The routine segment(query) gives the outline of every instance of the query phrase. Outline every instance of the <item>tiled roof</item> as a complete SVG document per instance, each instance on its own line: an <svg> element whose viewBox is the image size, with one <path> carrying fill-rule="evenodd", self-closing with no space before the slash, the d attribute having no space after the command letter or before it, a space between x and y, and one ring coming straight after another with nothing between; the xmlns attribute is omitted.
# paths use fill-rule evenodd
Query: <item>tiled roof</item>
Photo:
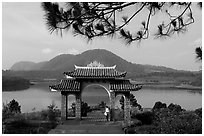
<svg viewBox="0 0 204 136"><path fill-rule="evenodd" d="M102 67L98 68L97 66L97 68L93 67L85 67L81 68L77 68L73 71L68 72L64 72L64 74L71 77L80 78L119 78L124 77L126 76L126 72L118 72L115 68L109 67Z"/></svg>
<svg viewBox="0 0 204 136"><path fill-rule="evenodd" d="M80 91L80 82L76 81L77 80L64 79L62 80L61 81L58 85L55 85L49 86L51 90L52 89L62 91Z"/></svg>
<svg viewBox="0 0 204 136"><path fill-rule="evenodd" d="M117 91L136 91L140 90L142 86L136 84L132 84L128 81L130 80L116 80L110 83L110 90ZM80 82L76 81L77 80L67 79L62 79L64 80L60 80L62 81L57 85L50 86L50 90L51 89L62 91L80 91Z"/></svg>
<svg viewBox="0 0 204 136"><path fill-rule="evenodd" d="M137 91L141 89L143 87L141 85L135 84L131 84L129 80L118 80L114 81L114 82L110 84L110 90L119 91Z"/></svg>

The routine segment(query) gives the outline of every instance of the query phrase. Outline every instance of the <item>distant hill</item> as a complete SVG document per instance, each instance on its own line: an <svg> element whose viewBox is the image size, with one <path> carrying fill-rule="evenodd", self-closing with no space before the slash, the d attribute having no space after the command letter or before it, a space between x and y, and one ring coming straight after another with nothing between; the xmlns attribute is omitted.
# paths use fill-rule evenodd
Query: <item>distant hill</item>
<svg viewBox="0 0 204 136"><path fill-rule="evenodd" d="M17 71L28 71L37 70L41 70L43 66L47 63L47 61L43 62L36 63L28 61L20 61L22 62L18 62L13 65L10 69L10 70Z"/></svg>
<svg viewBox="0 0 204 136"><path fill-rule="evenodd" d="M93 50L89 50L77 55L65 54L59 55L48 61L44 62L37 63L31 62L20 62L16 63L12 66L10 70L17 71L36 71L40 70L53 71L69 71L74 69L74 65L85 66L90 63L94 61L98 61L106 66L110 66L117 65L116 69L120 71L126 71L131 74L139 74L137 73L143 74L155 72L176 72L177 70L161 66L143 65L139 64L135 64L127 61L109 51L102 49L97 49Z"/></svg>
<svg viewBox="0 0 204 136"><path fill-rule="evenodd" d="M161 66L146 65L131 63L116 55L109 51L102 49L97 49L93 50L89 50L77 55L65 54L59 55L48 61L36 63L32 62L19 62L13 65L10 70L2 71L2 76L18 76L33 81L33 80L56 79L61 79L63 76L63 72L71 71L74 70L74 65L82 66L86 66L92 62L97 61L106 66L110 66L117 65L116 69L122 72L126 70L127 74L126 78L138 81L140 83L153 84L151 83L158 84L160 83L165 84L172 84L177 85L184 84L188 84L196 86L202 86L202 71L193 72L189 71L177 70Z"/></svg>

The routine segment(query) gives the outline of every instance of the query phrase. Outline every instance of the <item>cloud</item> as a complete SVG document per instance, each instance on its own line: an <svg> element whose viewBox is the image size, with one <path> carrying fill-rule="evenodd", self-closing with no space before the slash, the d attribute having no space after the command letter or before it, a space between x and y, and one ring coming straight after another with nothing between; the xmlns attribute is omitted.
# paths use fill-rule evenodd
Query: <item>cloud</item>
<svg viewBox="0 0 204 136"><path fill-rule="evenodd" d="M195 40L194 43L195 46L202 46L202 38L199 38Z"/></svg>
<svg viewBox="0 0 204 136"><path fill-rule="evenodd" d="M71 54L76 55L80 53L78 50L74 49L70 49L69 51L68 49L68 54Z"/></svg>
<svg viewBox="0 0 204 136"><path fill-rule="evenodd" d="M48 54L52 52L53 51L49 48L45 48L44 50L43 48L41 52L44 54Z"/></svg>

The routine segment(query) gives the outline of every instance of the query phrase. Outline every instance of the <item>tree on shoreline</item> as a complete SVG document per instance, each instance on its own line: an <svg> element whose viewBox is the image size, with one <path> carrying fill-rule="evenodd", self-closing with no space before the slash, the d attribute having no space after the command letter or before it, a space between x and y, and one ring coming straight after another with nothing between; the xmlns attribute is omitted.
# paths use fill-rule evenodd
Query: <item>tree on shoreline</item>
<svg viewBox="0 0 204 136"><path fill-rule="evenodd" d="M195 49L196 57L199 61L202 61L202 47L198 47Z"/></svg>
<svg viewBox="0 0 204 136"><path fill-rule="evenodd" d="M130 95L130 105L133 107L138 107L140 109L143 107L139 104L138 103L135 97L131 92ZM121 109L125 110L124 109L124 98L122 95L121 98L119 101L121 105Z"/></svg>

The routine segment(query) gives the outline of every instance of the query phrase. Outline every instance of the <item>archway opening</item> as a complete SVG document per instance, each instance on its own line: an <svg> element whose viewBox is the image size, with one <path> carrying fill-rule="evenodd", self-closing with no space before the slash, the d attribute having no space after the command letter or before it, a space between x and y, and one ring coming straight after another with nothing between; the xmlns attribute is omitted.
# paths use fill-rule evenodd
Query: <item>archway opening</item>
<svg viewBox="0 0 204 136"><path fill-rule="evenodd" d="M121 94L118 94L117 96L116 94L115 101L114 114L115 118L114 116L115 120L116 121L123 121L124 119L124 102L125 96Z"/></svg>
<svg viewBox="0 0 204 136"><path fill-rule="evenodd" d="M67 96L67 112L66 110L67 114L67 119L71 119L76 117L75 106L76 108L76 96L71 94Z"/></svg>
<svg viewBox="0 0 204 136"><path fill-rule="evenodd" d="M84 106L82 105L81 109L82 117L85 118L97 121L106 121L106 116L104 114L105 110L105 106L111 107L110 106L110 100L108 90L103 86L99 84L91 84L87 86L82 90L81 99L82 97L82 104L84 104Z"/></svg>

